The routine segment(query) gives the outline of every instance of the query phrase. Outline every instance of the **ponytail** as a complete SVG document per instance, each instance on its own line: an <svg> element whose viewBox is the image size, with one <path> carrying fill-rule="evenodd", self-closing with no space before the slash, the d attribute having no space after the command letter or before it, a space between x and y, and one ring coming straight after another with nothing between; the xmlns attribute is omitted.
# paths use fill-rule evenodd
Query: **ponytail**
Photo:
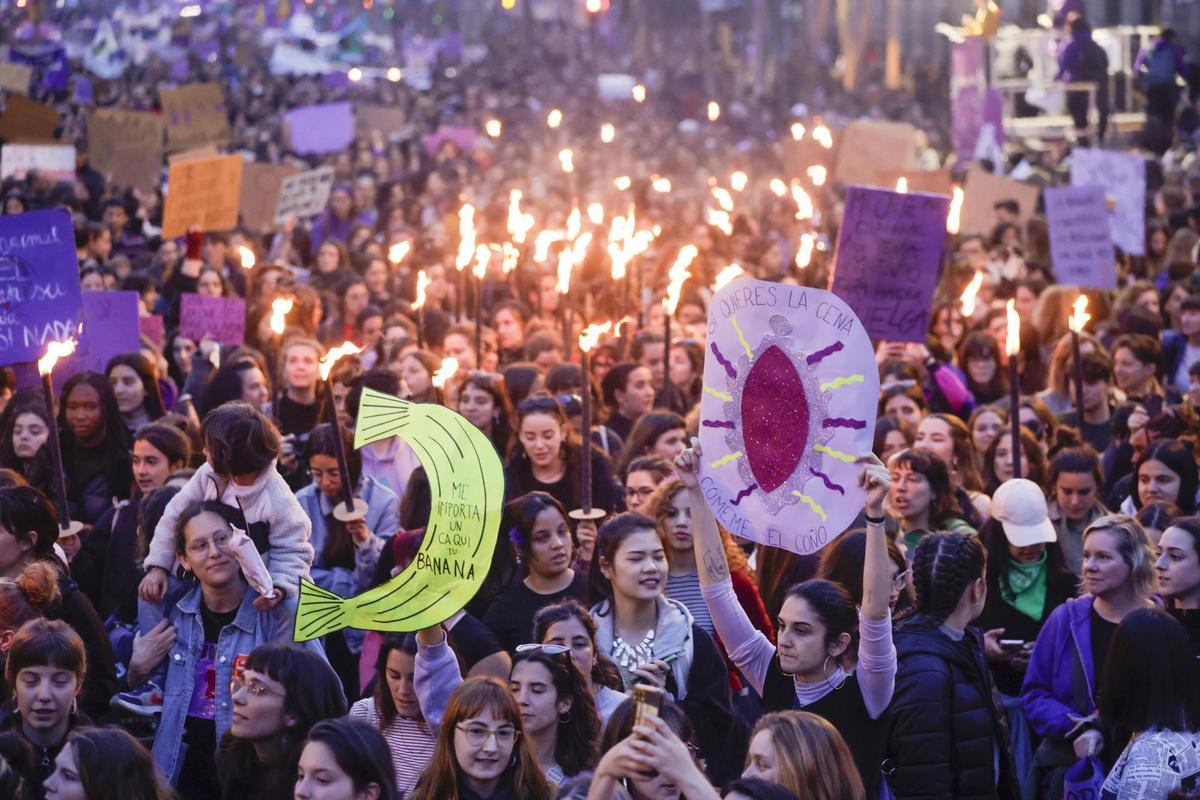
<svg viewBox="0 0 1200 800"><path fill-rule="evenodd" d="M58 584L58 572L50 562L40 560L29 563L16 578L0 578L0 630L17 631L24 623L44 616L46 609L56 606L62 598Z"/></svg>

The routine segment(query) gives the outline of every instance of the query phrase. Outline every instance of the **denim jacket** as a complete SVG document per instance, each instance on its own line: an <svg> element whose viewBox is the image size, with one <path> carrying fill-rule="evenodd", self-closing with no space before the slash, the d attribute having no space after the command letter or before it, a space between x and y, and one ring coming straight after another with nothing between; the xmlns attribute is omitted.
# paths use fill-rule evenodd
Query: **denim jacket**
<svg viewBox="0 0 1200 800"><path fill-rule="evenodd" d="M162 715L153 745L154 760L161 773L175 785L186 747L183 742L186 718L195 684L195 668L204 648L204 629L201 617L201 587L197 585L188 591L169 612L169 619L178 637L169 653ZM248 588L234 621L221 630L217 641L215 682L216 700L216 736L218 741L231 725L232 705L230 689L233 662L238 655L247 655L261 644L292 641L296 603L294 599L285 599L272 609L261 613L252 606L258 595L252 588ZM299 645L324 655L323 648L317 639Z"/></svg>

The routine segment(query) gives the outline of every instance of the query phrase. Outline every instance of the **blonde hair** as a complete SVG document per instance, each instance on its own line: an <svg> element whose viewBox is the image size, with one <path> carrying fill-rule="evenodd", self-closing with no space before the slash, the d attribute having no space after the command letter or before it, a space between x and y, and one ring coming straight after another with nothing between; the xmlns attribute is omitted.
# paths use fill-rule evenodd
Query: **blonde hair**
<svg viewBox="0 0 1200 800"><path fill-rule="evenodd" d="M1137 596L1143 599L1150 599L1158 590L1154 563L1155 559L1151 542L1142 525L1134 518L1121 514L1110 514L1098 518L1087 527L1082 535L1083 543L1093 533L1104 531L1112 533L1117 542L1117 551L1131 571L1129 579ZM1082 588L1080 593L1086 593Z"/></svg>
<svg viewBox="0 0 1200 800"><path fill-rule="evenodd" d="M765 730L771 735L775 751L775 783L806 800L865 800L865 790L849 748L836 728L823 718L809 712L791 710L769 713L758 719L750 738Z"/></svg>

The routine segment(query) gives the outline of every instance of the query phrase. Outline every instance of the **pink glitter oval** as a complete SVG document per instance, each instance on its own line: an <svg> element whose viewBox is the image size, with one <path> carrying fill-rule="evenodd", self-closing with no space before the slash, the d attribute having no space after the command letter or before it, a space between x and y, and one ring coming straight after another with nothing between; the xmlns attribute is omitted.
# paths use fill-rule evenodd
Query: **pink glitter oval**
<svg viewBox="0 0 1200 800"><path fill-rule="evenodd" d="M803 454L809 432L809 406L801 379L790 358L777 346L772 346L756 358L743 386L741 404L741 414L745 456L756 481L764 492L770 493L779 487L791 476Z"/></svg>

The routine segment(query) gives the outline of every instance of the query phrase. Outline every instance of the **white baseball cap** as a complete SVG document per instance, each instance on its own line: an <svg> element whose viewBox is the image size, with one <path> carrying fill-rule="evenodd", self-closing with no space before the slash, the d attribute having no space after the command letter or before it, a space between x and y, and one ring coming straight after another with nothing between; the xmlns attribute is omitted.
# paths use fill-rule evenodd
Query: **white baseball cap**
<svg viewBox="0 0 1200 800"><path fill-rule="evenodd" d="M991 513L1002 525L1006 538L1015 547L1027 547L1038 544L1056 542L1057 538L1053 525L1049 519L1045 496L1037 484L1027 479L1015 478L1004 482L997 490L992 498Z"/></svg>

